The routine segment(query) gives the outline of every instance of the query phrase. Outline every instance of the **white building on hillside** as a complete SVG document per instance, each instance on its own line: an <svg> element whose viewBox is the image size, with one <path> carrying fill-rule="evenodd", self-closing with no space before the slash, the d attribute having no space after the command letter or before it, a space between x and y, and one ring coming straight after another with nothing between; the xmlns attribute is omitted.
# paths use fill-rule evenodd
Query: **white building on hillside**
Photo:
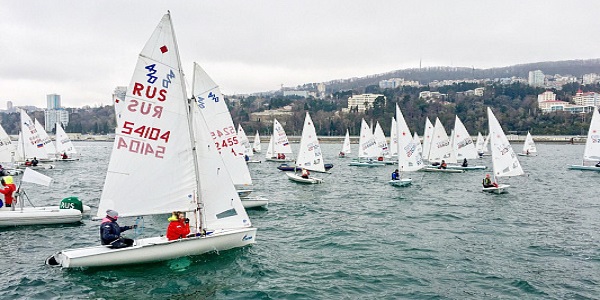
<svg viewBox="0 0 600 300"><path fill-rule="evenodd" d="M354 95L348 98L348 105L347 110L351 110L352 109L357 108L358 112L360 112L364 111L368 108L373 106L373 104L378 97L383 97L385 103L386 99L385 96L381 94L363 94L359 95Z"/></svg>
<svg viewBox="0 0 600 300"><path fill-rule="evenodd" d="M556 94L551 91L547 91L543 93L538 95L538 103L546 101L556 101Z"/></svg>
<svg viewBox="0 0 600 300"><path fill-rule="evenodd" d="M528 80L528 84L532 86L539 87L540 87L544 86L545 82L545 77L544 73L540 70L536 70L534 71L530 71L529 73Z"/></svg>
<svg viewBox="0 0 600 300"><path fill-rule="evenodd" d="M577 105L588 106L600 107L600 94L593 92L589 92L583 93L580 89L573 98L573 100Z"/></svg>

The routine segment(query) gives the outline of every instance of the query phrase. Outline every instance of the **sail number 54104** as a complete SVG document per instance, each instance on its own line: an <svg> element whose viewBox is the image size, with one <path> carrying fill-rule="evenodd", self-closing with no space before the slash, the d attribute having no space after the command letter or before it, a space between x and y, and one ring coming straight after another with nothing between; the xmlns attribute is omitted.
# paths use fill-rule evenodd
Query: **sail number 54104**
<svg viewBox="0 0 600 300"><path fill-rule="evenodd" d="M156 128L142 125L142 126L135 127L135 123L127 121L123 123L123 128L121 133L131 135L136 135L140 137L140 138L144 138L152 140L163 140L166 144L169 140L170 136L170 131L163 131L159 128Z"/></svg>

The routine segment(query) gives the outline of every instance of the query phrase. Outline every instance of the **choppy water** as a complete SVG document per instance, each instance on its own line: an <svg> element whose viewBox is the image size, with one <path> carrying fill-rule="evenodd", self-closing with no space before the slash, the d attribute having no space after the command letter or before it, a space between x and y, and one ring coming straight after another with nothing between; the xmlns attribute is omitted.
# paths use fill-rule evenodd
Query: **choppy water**
<svg viewBox="0 0 600 300"><path fill-rule="evenodd" d="M479 186L485 171L474 171L462 174L414 173L412 187L396 188L386 184L393 167L363 168L346 166L350 159L342 160L335 157L341 145L327 144L323 146L327 160L335 165L322 185L302 185L292 182L270 162L249 165L258 193L271 199L268 209L248 211L254 226L258 228L257 243L251 247L194 257L137 266L81 270L64 270L44 266L44 259L57 250L99 244L98 222L86 220L80 225L0 228L0 247L2 251L0 299L91 298L120 299L164 298L169 299L372 299L598 299L600 295L600 204L596 191L600 173L567 170L566 165L578 163L583 152L583 145L539 144L540 156L519 158L528 176L509 179L512 189L508 195L483 194ZM74 195L96 209L112 144L100 142L77 143L85 160L73 163L57 163L59 169L44 172L56 179L51 188L27 186L29 195L37 205L57 204L61 198ZM166 217L145 218L146 234L162 233L166 227ZM491 165L490 157L470 163ZM121 225L133 224L133 220L122 218Z"/></svg>

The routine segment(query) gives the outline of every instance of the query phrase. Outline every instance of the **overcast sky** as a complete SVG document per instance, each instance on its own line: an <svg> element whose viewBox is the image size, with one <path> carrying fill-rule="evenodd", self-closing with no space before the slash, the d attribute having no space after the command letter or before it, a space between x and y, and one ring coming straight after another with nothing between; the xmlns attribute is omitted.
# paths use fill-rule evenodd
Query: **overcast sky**
<svg viewBox="0 0 600 300"><path fill-rule="evenodd" d="M116 86L128 85L139 53L164 13L170 9L188 84L191 80L192 62L197 61L219 85L225 94L235 94L274 90L284 86L362 76L418 66L421 59L423 66L472 66L476 68L498 67L530 62L600 58L600 1L521 1L458 0L454 1L390 1L322 0L298 1L267 0L169 1L147 0L122 1L66 0L56 1L0 0L0 108L5 109L8 99L16 105L46 106L46 94L61 94L63 106L74 107L112 103L111 94Z"/></svg>

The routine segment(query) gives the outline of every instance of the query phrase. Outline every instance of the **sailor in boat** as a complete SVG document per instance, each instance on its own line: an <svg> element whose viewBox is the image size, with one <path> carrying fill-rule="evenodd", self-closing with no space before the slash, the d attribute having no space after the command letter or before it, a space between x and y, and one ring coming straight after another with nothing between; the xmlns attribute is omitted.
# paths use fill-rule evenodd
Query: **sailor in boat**
<svg viewBox="0 0 600 300"><path fill-rule="evenodd" d="M23 164L26 166L30 166L33 164L28 160L30 159L26 159L25 163Z"/></svg>
<svg viewBox="0 0 600 300"><path fill-rule="evenodd" d="M6 208L7 207L12 207L13 199L14 201L13 195L16 190L16 186L13 181L13 177L11 176L4 176L0 181L0 182L3 187L0 191L4 196L4 200Z"/></svg>
<svg viewBox="0 0 600 300"><path fill-rule="evenodd" d="M391 180L399 180L399 170L397 169L393 172L392 172L391 176Z"/></svg>
<svg viewBox="0 0 600 300"><path fill-rule="evenodd" d="M251 158L247 155L244 155L244 158L247 163L250 159Z"/></svg>
<svg viewBox="0 0 600 300"><path fill-rule="evenodd" d="M303 168L302 170L301 177L307 179L309 178L310 172L308 170Z"/></svg>
<svg viewBox="0 0 600 300"><path fill-rule="evenodd" d="M491 181L490 174L486 174L486 177L484 178L482 183L484 188L497 187L498 187L497 183Z"/></svg>
<svg viewBox="0 0 600 300"><path fill-rule="evenodd" d="M529 149L526 150L526 155L529 156L530 154Z"/></svg>
<svg viewBox="0 0 600 300"><path fill-rule="evenodd" d="M438 168L439 169L447 169L447 163L444 161L446 160L442 160Z"/></svg>
<svg viewBox="0 0 600 300"><path fill-rule="evenodd" d="M285 157L286 157L284 153L278 153L277 155L277 159L285 159Z"/></svg>
<svg viewBox="0 0 600 300"><path fill-rule="evenodd" d="M0 176L6 176L7 174L6 170L4 169L2 165L0 165Z"/></svg>
<svg viewBox="0 0 600 300"><path fill-rule="evenodd" d="M68 159L68 157L66 153L67 152L63 152L62 156L60 157L63 159Z"/></svg>
<svg viewBox="0 0 600 300"><path fill-rule="evenodd" d="M185 214L182 212L173 212L172 216L168 219L169 223L166 234L168 240L175 240L188 237L189 232L190 234L189 219L185 218Z"/></svg>
<svg viewBox="0 0 600 300"><path fill-rule="evenodd" d="M464 159L461 166L464 167L468 167L468 163L466 158L464 158Z"/></svg>
<svg viewBox="0 0 600 300"><path fill-rule="evenodd" d="M117 222L118 216L118 212L110 209L106 211L107 215L102 221L100 228L100 232L101 240L102 245L110 245L110 248L115 248L115 249L128 247L133 245L134 241L131 239L121 237L121 232L135 228L137 228L137 225L120 227Z"/></svg>
<svg viewBox="0 0 600 300"><path fill-rule="evenodd" d="M35 156L31 162L31 166L37 166L39 162Z"/></svg>
<svg viewBox="0 0 600 300"><path fill-rule="evenodd" d="M594 166L599 167L600 167L600 161Z"/></svg>
<svg viewBox="0 0 600 300"><path fill-rule="evenodd" d="M342 151L340 151L339 156L340 157L345 157L345 153Z"/></svg>

